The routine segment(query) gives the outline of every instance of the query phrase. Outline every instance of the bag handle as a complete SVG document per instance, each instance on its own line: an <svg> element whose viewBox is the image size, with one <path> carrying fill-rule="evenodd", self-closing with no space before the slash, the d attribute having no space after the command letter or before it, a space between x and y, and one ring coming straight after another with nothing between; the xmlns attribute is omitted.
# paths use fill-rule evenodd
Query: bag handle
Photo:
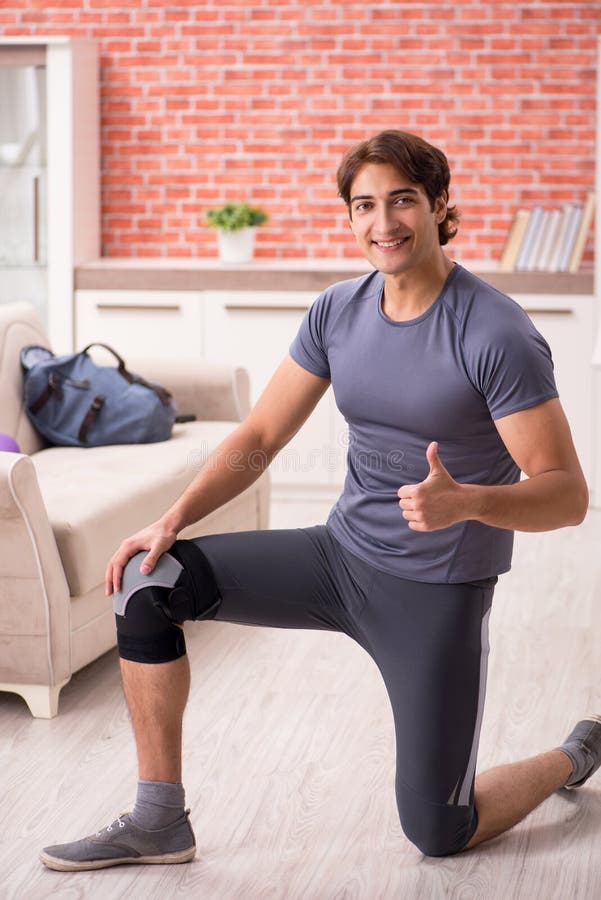
<svg viewBox="0 0 601 900"><path fill-rule="evenodd" d="M87 354L88 350L95 346L102 347L108 351L114 356L118 363L118 368L121 374L127 371L125 362L122 358L112 347L105 343L95 342L91 342L79 353L83 354Z"/></svg>
<svg viewBox="0 0 601 900"><path fill-rule="evenodd" d="M118 363L118 372L130 384L139 384L155 392L164 405L168 405L172 399L172 394L166 389L160 385L154 384L148 382L140 376L134 376L126 367L125 362L119 354L109 345L101 342L91 342L80 352L85 355L89 349L95 346L101 347L107 350L114 356Z"/></svg>

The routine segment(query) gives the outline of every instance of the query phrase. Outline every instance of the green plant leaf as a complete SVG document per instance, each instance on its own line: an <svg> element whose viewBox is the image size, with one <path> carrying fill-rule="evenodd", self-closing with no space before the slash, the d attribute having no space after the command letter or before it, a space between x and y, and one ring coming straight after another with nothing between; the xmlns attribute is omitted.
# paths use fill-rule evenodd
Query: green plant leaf
<svg viewBox="0 0 601 900"><path fill-rule="evenodd" d="M268 217L264 210L258 207L254 207L246 203L228 202L223 206L205 211L208 226L231 232L250 227L255 227L264 223Z"/></svg>

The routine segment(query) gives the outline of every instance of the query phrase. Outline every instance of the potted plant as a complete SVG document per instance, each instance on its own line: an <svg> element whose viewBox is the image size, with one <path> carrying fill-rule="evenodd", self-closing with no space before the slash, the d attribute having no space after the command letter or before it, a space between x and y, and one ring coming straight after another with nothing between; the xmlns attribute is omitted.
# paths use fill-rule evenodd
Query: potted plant
<svg viewBox="0 0 601 900"><path fill-rule="evenodd" d="M254 250L255 228L265 222L268 217L263 209L239 202L229 202L222 206L207 211L206 216L208 225L217 229L219 255L222 262L229 263L246 263L252 259Z"/></svg>

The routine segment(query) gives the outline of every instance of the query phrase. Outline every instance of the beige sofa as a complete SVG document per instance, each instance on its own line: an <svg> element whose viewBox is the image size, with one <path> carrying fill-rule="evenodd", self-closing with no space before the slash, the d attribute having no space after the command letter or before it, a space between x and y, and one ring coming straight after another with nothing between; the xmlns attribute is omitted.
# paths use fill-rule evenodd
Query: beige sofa
<svg viewBox="0 0 601 900"><path fill-rule="evenodd" d="M116 644L112 601L104 596L103 577L106 563L122 539L157 518L185 488L213 448L233 429L249 410L249 379L245 369L187 361L126 361L131 369L165 385L173 394L179 413L195 413L196 422L175 426L171 440L155 444L111 446L88 449L57 447L47 448L27 419L22 402L22 379L19 356L22 347L29 344L49 345L44 329L33 309L26 304L0 305L0 431L15 437L22 453L0 452L0 691L13 691L24 697L33 715L48 718L57 714L59 692L74 673ZM253 486L199 523L182 532L181 537L268 527L269 482L267 472Z"/></svg>

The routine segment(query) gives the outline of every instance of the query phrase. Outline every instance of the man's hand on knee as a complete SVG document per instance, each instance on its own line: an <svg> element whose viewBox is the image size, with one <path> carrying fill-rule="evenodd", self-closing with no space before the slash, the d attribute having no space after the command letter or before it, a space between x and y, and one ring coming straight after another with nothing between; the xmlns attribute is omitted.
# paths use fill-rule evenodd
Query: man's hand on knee
<svg viewBox="0 0 601 900"><path fill-rule="evenodd" d="M116 552L108 563L105 575L105 596L110 596L121 589L122 574L125 567L131 558L142 551L147 551L146 555L140 559L140 570L143 575L147 575L152 572L160 556L172 546L177 538L177 533L165 525L161 519L123 541Z"/></svg>

